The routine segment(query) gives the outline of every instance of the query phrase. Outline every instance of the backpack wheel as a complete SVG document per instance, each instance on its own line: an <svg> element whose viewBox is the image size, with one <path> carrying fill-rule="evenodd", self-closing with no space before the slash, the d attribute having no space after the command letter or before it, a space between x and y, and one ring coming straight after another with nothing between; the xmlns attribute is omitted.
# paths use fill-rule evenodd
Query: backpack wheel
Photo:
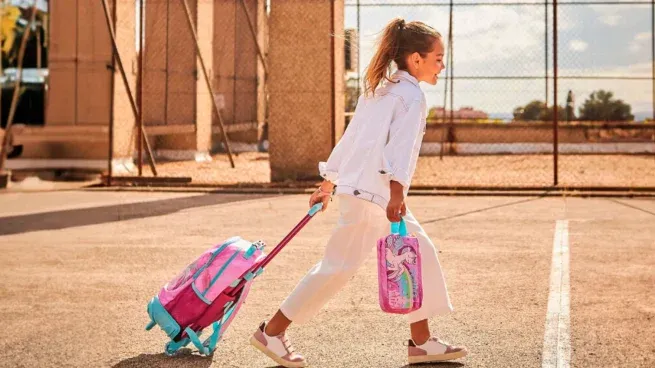
<svg viewBox="0 0 655 368"><path fill-rule="evenodd" d="M176 355L179 353L179 349L183 347L187 346L190 341L189 337L184 339L178 342L172 341L170 341L165 344L165 348L164 351L167 356L171 357Z"/></svg>
<svg viewBox="0 0 655 368"><path fill-rule="evenodd" d="M178 349L177 348L173 349L173 348L171 345L172 341L170 341L165 344L165 348L164 351L167 356L172 357L176 355L178 351Z"/></svg>

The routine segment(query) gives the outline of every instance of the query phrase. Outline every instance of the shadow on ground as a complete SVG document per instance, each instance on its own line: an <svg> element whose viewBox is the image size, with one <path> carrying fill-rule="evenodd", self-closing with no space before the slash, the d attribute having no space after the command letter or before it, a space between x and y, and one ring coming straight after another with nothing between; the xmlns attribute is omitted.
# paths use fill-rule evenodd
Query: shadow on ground
<svg viewBox="0 0 655 368"><path fill-rule="evenodd" d="M457 362L444 362L442 363L435 363L409 364L405 365L400 368L452 368L463 367L466 365L465 364Z"/></svg>
<svg viewBox="0 0 655 368"><path fill-rule="evenodd" d="M177 355L173 357L169 357L163 353L157 354L141 354L135 357L126 359L111 367L113 368L142 368L146 367L169 368L207 368L211 366L212 362L212 357L206 357L193 354L190 349L181 349Z"/></svg>
<svg viewBox="0 0 655 368"><path fill-rule="evenodd" d="M35 231L48 230L56 230L74 227L92 225L165 215L187 209L261 198L262 199L272 197L271 195L231 194L206 194L197 196L158 200L146 202L112 205L88 208L64 210L6 217L0 218L0 236L18 234Z"/></svg>
<svg viewBox="0 0 655 368"><path fill-rule="evenodd" d="M448 220L460 217L463 217L471 214L483 212L504 207L535 201L541 199L545 197L545 193L535 197L513 201L498 205L491 206L465 212L447 216L435 219L426 220L421 222L422 225L430 223L434 223Z"/></svg>

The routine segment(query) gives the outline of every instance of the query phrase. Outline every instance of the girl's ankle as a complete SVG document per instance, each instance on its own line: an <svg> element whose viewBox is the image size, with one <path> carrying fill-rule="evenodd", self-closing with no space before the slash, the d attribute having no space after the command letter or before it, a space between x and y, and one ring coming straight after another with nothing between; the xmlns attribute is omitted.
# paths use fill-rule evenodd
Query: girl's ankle
<svg viewBox="0 0 655 368"><path fill-rule="evenodd" d="M417 345L422 345L424 344L429 340L430 336L425 337L423 336L418 336L416 337L412 336L412 341Z"/></svg>
<svg viewBox="0 0 655 368"><path fill-rule="evenodd" d="M268 336L272 337L273 336L277 336L283 333L284 333L284 329L282 330L271 328L269 324L266 324L265 328L264 329L264 333Z"/></svg>

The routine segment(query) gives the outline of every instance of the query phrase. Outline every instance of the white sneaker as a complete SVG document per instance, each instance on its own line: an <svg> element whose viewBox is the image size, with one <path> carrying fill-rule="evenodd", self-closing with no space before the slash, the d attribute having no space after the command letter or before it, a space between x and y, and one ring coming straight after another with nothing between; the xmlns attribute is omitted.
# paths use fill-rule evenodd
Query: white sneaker
<svg viewBox="0 0 655 368"><path fill-rule="evenodd" d="M285 333L277 336L268 336L265 332L266 322L262 322L262 323L250 339L250 343L256 348L261 351L281 366L288 368L295 368L306 367L306 362L303 356L295 352L290 342Z"/></svg>
<svg viewBox="0 0 655 368"><path fill-rule="evenodd" d="M468 354L466 347L462 346L453 346L435 337L432 337L422 345L416 345L413 340L410 339L408 343L408 358L409 364L439 362L452 360L464 357Z"/></svg>

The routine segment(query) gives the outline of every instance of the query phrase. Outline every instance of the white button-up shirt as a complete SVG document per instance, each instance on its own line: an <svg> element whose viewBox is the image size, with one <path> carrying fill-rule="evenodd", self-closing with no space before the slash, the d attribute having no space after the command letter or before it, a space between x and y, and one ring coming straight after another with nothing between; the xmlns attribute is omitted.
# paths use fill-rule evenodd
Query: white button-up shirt
<svg viewBox="0 0 655 368"><path fill-rule="evenodd" d="M416 164L425 131L427 112L426 99L417 79L405 71L397 71L390 78L397 83L388 82L376 91L375 96L360 96L352 119L343 136L334 148L327 161L319 163L319 171L322 177L337 185L337 193L349 194L372 201L386 209L390 196L390 181L397 181L403 186L406 196L416 168Z"/></svg>

